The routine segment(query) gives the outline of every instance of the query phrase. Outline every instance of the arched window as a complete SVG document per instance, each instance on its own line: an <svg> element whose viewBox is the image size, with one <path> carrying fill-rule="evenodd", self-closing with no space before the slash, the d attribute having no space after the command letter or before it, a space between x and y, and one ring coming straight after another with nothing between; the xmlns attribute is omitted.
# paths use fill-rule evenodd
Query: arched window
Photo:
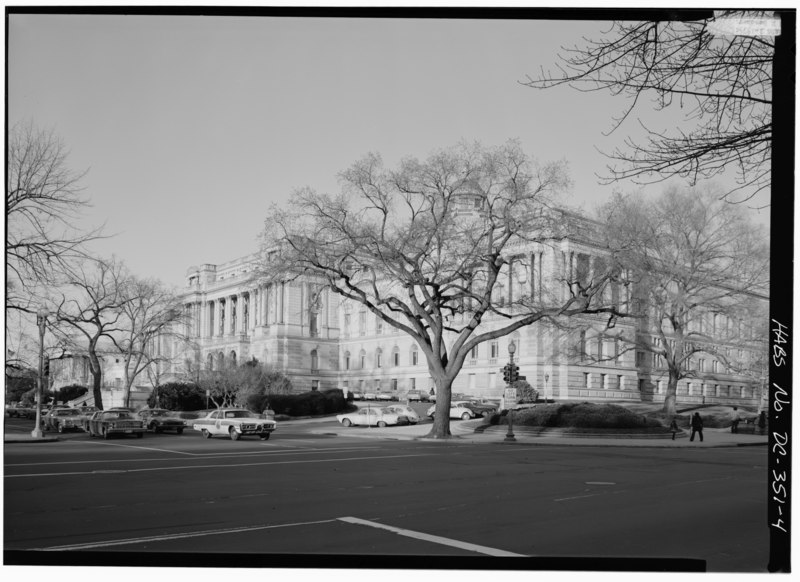
<svg viewBox="0 0 800 582"><path fill-rule="evenodd" d="M214 367L213 356L210 352L207 356L206 367L208 371L213 371Z"/></svg>
<svg viewBox="0 0 800 582"><path fill-rule="evenodd" d="M230 361L231 367L235 367L237 363L237 356L235 351L231 351L230 354Z"/></svg>
<svg viewBox="0 0 800 582"><path fill-rule="evenodd" d="M350 357L351 355L349 351L344 352L344 369L349 371L350 367Z"/></svg>
<svg viewBox="0 0 800 582"><path fill-rule="evenodd" d="M311 369L314 373L315 372L319 370L318 356L318 353L316 349L315 349L311 351Z"/></svg>
<svg viewBox="0 0 800 582"><path fill-rule="evenodd" d="M392 366L396 366L395 367L400 365L400 357L399 359L400 351L399 349L396 345L393 349L392 354Z"/></svg>
<svg viewBox="0 0 800 582"><path fill-rule="evenodd" d="M223 370L224 368L224 355L221 351L217 355L217 360L216 369L219 370Z"/></svg>
<svg viewBox="0 0 800 582"><path fill-rule="evenodd" d="M360 369L366 369L366 352L362 349L359 356Z"/></svg>
<svg viewBox="0 0 800 582"><path fill-rule="evenodd" d="M419 361L419 355L418 350L416 346L414 346L411 351L411 365L414 366L418 365Z"/></svg>
<svg viewBox="0 0 800 582"><path fill-rule="evenodd" d="M376 367L381 369L382 365L382 351L379 347L376 351Z"/></svg>

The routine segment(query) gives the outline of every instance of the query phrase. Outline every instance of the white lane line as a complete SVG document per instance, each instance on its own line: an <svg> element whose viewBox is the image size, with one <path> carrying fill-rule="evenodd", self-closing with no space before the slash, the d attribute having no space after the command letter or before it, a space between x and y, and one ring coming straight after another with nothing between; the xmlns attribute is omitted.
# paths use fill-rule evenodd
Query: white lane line
<svg viewBox="0 0 800 582"><path fill-rule="evenodd" d="M302 464L335 462L401 458L431 456L428 454L408 454L406 455L362 456L363 457L345 458L319 459L298 460L270 461L255 463L221 464L211 465L200 465L165 467L142 468L122 470L117 472L122 473L147 472L179 470L248 467L269 465ZM29 477L45 477L100 474L102 470L98 471L69 472L49 473L41 473L10 475L4 474L5 479Z"/></svg>
<svg viewBox="0 0 800 582"><path fill-rule="evenodd" d="M116 443L103 442L95 441L89 441L90 444L97 445L102 445L125 448L131 448L139 450L147 450L161 452L172 453L186 455L193 455L191 453L169 449L142 446L140 445L128 445Z"/></svg>
<svg viewBox="0 0 800 582"><path fill-rule="evenodd" d="M297 450L278 450L260 451L220 453L184 453L193 457L207 459L221 457L225 458L249 456L275 456L283 454L290 454L295 455L306 454L310 454L318 452L348 452L366 450L375 450L380 447L344 447L342 448L316 448ZM145 458L135 459L121 458L123 459L98 460L64 461L42 462L10 463L4 464L5 468L16 467L26 467L60 465L65 466L98 463L127 462L174 461L174 458Z"/></svg>
<svg viewBox="0 0 800 582"><path fill-rule="evenodd" d="M80 550L143 543L184 539L213 535L225 535L235 533L244 533L277 528L320 524L332 522L336 519L323 520L274 525L265 525L245 527L212 530L175 534L167 534L159 536L152 536L76 544L38 548L42 551L59 551Z"/></svg>
<svg viewBox="0 0 800 582"><path fill-rule="evenodd" d="M338 519L344 522L372 527L389 531L404 536L467 550L496 557L525 557L524 555L510 552L451 539L386 525L353 517L343 517Z"/></svg>

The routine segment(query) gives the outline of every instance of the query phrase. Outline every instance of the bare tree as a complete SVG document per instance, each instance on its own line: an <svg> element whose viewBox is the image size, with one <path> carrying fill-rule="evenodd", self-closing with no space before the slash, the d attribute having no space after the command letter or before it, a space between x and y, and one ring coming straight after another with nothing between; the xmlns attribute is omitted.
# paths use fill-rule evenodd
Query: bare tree
<svg viewBox="0 0 800 582"><path fill-rule="evenodd" d="M115 352L112 338L125 332L127 323L123 315L123 309L129 300L122 290L128 275L123 264L114 259L106 260L99 259L83 262L68 273L59 287L51 289L51 294L58 297L54 302L56 333L64 344L87 354L92 378L92 389L95 405L102 409L102 368L101 357L104 352Z"/></svg>
<svg viewBox="0 0 800 582"><path fill-rule="evenodd" d="M644 369L665 367L669 376L663 411L669 416L674 415L678 380L697 375L696 357L708 354L720 369L707 371L725 373L737 369L738 348L757 345L762 326L758 324L766 299L769 271L768 237L763 230L749 221L742 207L725 203L712 188L679 190L672 187L652 202L638 196L617 195L601 209L601 215L607 226L607 240L612 257L628 276L633 289L633 313L639 317L637 332L634 337L616 336L633 349L647 355L648 360L640 363Z"/></svg>
<svg viewBox="0 0 800 582"><path fill-rule="evenodd" d="M510 262L531 245L546 245L563 234L563 217L551 207L557 195L569 183L564 163L536 164L522 152L517 142L511 141L499 147L487 148L477 144L464 144L434 153L425 160L405 159L396 171L385 169L378 154L370 154L340 174L343 190L337 195L318 194L307 187L296 192L287 208L274 207L265 223L263 277L275 280L304 276L321 283L345 299L362 305L379 319L414 338L424 355L437 390L436 414L430 437L447 438L450 434L448 414L452 384L470 351L480 343L504 336L534 322L585 313L612 311L593 302L606 283L604 275L590 280L563 281L563 287L533 292L532 284L512 295L503 285L509 281ZM518 268L533 270L520 256Z"/></svg>
<svg viewBox="0 0 800 582"><path fill-rule="evenodd" d="M52 131L38 130L32 123L15 125L8 134L6 266L6 308L35 312L39 305L32 305L34 288L41 283L51 283L56 275L68 270L70 261L86 256L82 245L100 236L99 231L82 232L74 227L81 213L88 205L88 201L81 197L80 181L85 174L72 172L67 165L67 152L63 143Z"/></svg>
<svg viewBox="0 0 800 582"><path fill-rule="evenodd" d="M691 22L668 21L616 22L597 40L584 39L584 45L562 49L556 73L542 70L536 78L528 76L525 85L535 88L548 88L566 84L584 92L605 91L628 98L628 105L612 123L611 134L649 100L657 110L679 109L689 129L676 127L674 131L658 130L639 121L648 136L641 141L628 137L623 146L606 154L610 160L607 176L600 176L607 182L630 178L641 183L656 182L676 175L690 179L692 186L701 178L715 177L728 169L735 169L737 187L728 193L730 201L744 201L769 188L772 132L772 68L775 45L770 36L715 35L714 27L721 19L740 16L744 13L721 11L720 17ZM749 11L746 15L767 18L765 11Z"/></svg>
<svg viewBox="0 0 800 582"><path fill-rule="evenodd" d="M145 371L154 368L158 370L172 361L172 353L164 345L170 346L174 342L187 342L188 338L184 328L189 322L186 311L180 304L179 299L158 281L153 279L142 279L127 275L120 283L120 308L122 317L120 321L120 332L110 335L111 340L121 355L124 363L123 400L127 407L131 389L136 379Z"/></svg>

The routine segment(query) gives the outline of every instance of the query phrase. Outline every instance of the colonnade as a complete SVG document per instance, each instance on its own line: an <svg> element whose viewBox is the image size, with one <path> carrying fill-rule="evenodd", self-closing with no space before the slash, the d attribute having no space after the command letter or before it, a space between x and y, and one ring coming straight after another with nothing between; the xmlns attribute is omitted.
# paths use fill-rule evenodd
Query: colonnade
<svg viewBox="0 0 800 582"><path fill-rule="evenodd" d="M249 289L238 289L234 292L203 300L187 303L185 307L188 311L187 336L197 338L215 338L250 335L256 327L284 323L286 310L286 283L262 285Z"/></svg>

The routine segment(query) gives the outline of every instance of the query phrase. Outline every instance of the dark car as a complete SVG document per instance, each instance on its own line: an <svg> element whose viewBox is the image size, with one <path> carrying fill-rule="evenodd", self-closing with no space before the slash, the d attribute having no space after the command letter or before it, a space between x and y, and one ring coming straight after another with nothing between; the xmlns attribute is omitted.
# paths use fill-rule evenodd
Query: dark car
<svg viewBox="0 0 800 582"><path fill-rule="evenodd" d="M68 430L83 430L83 417L79 409L73 408L54 408L46 413L43 418L43 426L44 430L50 430L62 433Z"/></svg>
<svg viewBox="0 0 800 582"><path fill-rule="evenodd" d="M142 437L145 431L142 421L126 410L102 410L94 413L90 418L88 422L88 431L90 437L101 436L106 439L113 435L134 435L138 438Z"/></svg>
<svg viewBox="0 0 800 582"><path fill-rule="evenodd" d="M185 427L185 422L176 416L174 412L164 409L143 409L136 414L143 422L144 430L151 430L156 433L167 431L174 431L178 434L182 434Z"/></svg>

